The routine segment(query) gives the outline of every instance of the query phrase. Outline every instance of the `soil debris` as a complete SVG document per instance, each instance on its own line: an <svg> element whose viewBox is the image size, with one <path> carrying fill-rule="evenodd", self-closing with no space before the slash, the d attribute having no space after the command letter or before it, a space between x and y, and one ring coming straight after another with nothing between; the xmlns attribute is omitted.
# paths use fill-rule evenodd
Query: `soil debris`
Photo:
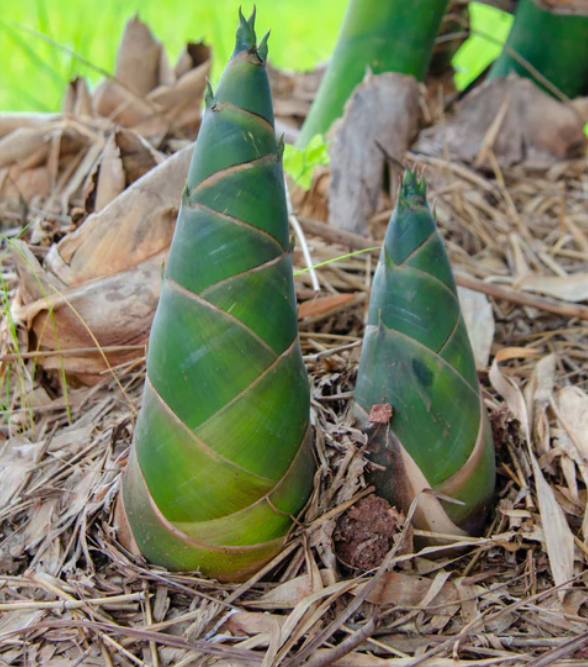
<svg viewBox="0 0 588 667"><path fill-rule="evenodd" d="M395 538L400 534L405 522L404 515L400 513L386 500L374 494L360 500L341 516L337 523L333 536L338 557L347 565L362 571L366 571L379 567L395 542Z"/></svg>
<svg viewBox="0 0 588 667"><path fill-rule="evenodd" d="M372 406L368 419L370 423L377 424L388 424L393 414L393 410L392 405L388 403L381 404Z"/></svg>

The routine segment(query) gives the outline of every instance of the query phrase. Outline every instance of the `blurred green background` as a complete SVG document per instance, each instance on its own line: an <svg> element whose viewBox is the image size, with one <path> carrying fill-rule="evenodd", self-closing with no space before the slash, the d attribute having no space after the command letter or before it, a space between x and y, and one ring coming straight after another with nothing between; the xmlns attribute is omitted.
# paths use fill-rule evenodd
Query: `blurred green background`
<svg viewBox="0 0 588 667"><path fill-rule="evenodd" d="M249 12L251 5L240 0L193 0L189 3L176 0L29 0L3 2L0 23L0 62L2 66L0 93L0 110L25 110L54 111L59 109L66 83L76 75L85 76L93 85L103 77L97 68L112 72L125 21L137 12L166 47L172 63L186 42L204 40L213 47L213 81L218 76L232 50L238 8L242 3L244 14ZM271 28L270 57L273 64L286 69L305 70L328 58L334 46L346 4L345 0L257 0L257 27L260 34ZM473 35L455 57L457 85L462 88L499 54L500 46L482 36ZM505 41L513 17L488 6L470 3L472 30L490 34L494 40ZM60 45L82 57L87 63L64 50Z"/></svg>

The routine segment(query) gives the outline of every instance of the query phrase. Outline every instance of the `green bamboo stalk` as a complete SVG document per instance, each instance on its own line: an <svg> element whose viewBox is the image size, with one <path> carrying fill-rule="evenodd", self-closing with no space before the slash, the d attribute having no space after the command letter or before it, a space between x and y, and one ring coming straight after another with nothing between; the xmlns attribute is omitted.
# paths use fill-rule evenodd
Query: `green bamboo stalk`
<svg viewBox="0 0 588 667"><path fill-rule="evenodd" d="M384 72L397 72L414 76L419 82L424 79L431 56L435 40L449 0L350 0L334 52L308 116L302 128L298 144L301 149L315 136L326 133L335 119L343 115L344 105L356 86L362 81L368 67L376 74Z"/></svg>
<svg viewBox="0 0 588 667"><path fill-rule="evenodd" d="M174 570L197 570L222 580L243 580L279 552L294 521L312 491L314 466L309 423L309 385L298 340L297 313L281 157L283 148L276 143L266 63L268 34L256 45L253 13L247 21L241 14L235 51L221 78L216 95L209 90L204 118L197 140L163 282L161 297L150 335L144 396L136 427L133 448L123 485L124 510L137 546L149 561Z"/></svg>
<svg viewBox="0 0 588 667"><path fill-rule="evenodd" d="M529 65L552 84L567 97L572 98L588 92L588 16L559 14L540 8L534 0L519 0L513 24L506 43L506 47L493 65L489 73L489 79L507 76L511 71L533 80L548 92L553 94L553 90L545 86L543 81L535 77L534 72L529 69ZM521 57L517 59L513 52Z"/></svg>
<svg viewBox="0 0 588 667"><path fill-rule="evenodd" d="M444 246L426 202L425 179L419 181L415 172L407 170L396 206L391 218L373 284L366 329L356 385L354 410L362 426L370 431L370 458L378 465L371 478L379 494L406 512L416 496L420 497L414 524L421 529L456 535L479 532L493 494L495 470L492 436L480 393L473 355L458 299L454 279ZM389 403L392 407L392 418L388 424L371 424L369 417L373 406ZM459 502L450 502L421 491L430 489Z"/></svg>

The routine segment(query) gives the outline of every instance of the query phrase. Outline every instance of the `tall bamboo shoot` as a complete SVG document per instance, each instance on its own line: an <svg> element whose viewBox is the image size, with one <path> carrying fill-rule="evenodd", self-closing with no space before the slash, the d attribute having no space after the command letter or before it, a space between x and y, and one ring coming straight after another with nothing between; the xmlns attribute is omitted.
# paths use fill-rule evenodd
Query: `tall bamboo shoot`
<svg viewBox="0 0 588 667"><path fill-rule="evenodd" d="M149 342L145 391L123 487L124 510L137 546L150 561L173 570L197 570L222 580L241 580L275 556L312 489L314 465L309 424L309 385L298 340L297 317L281 157L282 149L277 143L266 67L267 35L257 45L253 14L247 21L241 14L235 51L221 78L216 95L209 90L205 113L193 156Z"/></svg>
<svg viewBox="0 0 588 667"><path fill-rule="evenodd" d="M441 237L427 205L424 179L419 181L415 172L407 171L389 224L372 288L367 325L357 379L354 410L361 424L371 431L370 448L372 460L378 465L372 480L380 494L406 512L415 497L419 497L415 523L417 527L443 534L459 535L479 531L493 494L495 474L493 443L485 408L481 398L473 355L458 299L454 279ZM389 424L370 424L370 414L375 405L390 404L393 412Z"/></svg>

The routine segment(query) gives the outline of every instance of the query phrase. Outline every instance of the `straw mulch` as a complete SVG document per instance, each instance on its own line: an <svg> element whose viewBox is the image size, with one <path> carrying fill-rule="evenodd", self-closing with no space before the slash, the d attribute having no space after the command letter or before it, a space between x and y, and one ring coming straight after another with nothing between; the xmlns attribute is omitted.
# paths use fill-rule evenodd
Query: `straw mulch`
<svg viewBox="0 0 588 667"><path fill-rule="evenodd" d="M588 160L561 161L542 171L519 166L502 169L489 148L489 161L478 169L452 158L408 154L408 160L425 171L433 206L460 284L477 288L461 294L497 446L498 492L485 535L441 547L415 548L419 537L408 518L384 510L384 517L396 521L394 534L360 538L355 553L372 549L374 540L385 538L383 556L366 571L353 567L341 546L344 525L364 516L371 490L365 481L367 437L355 428L350 409L376 252L355 255L297 275L302 346L312 384L312 415L319 466L313 497L283 552L251 580L239 585L220 584L193 574L173 574L134 558L118 544L112 518L121 475L127 459L144 378L143 349L136 345L130 360L97 373L90 387L43 368L44 353L29 347L24 324L11 317L22 304L13 255L5 251L1 259L4 291L3 408L0 430L0 665L105 665L193 665L374 666L588 665L588 591L584 565L588 559L588 329L587 308L575 303L588 300ZM3 218L7 237L21 236L35 258L42 260L51 244L73 229L72 210L84 204L79 191L71 193L67 211L44 210L43 201ZM369 240L299 216L314 265L380 243L390 211L390 199L382 198L384 208L370 218ZM299 244L294 254L297 271L307 268Z"/></svg>

